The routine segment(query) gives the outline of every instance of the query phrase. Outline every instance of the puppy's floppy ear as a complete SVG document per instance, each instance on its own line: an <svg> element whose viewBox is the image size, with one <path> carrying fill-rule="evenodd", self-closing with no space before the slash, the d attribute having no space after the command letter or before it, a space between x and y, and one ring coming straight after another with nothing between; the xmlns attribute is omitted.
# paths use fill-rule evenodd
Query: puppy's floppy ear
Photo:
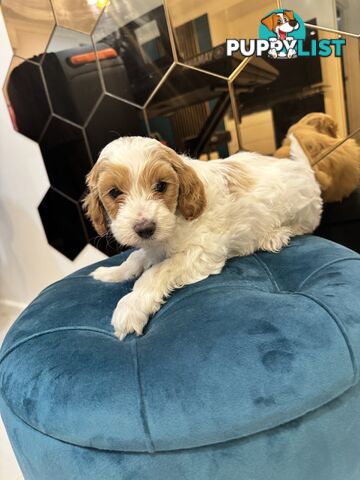
<svg viewBox="0 0 360 480"><path fill-rule="evenodd" d="M157 157L170 162L173 168L178 175L179 185L178 208L183 217L187 220L193 220L199 217L206 207L206 198L204 185L196 173L194 169L187 165L175 151L161 144L156 153Z"/></svg>
<svg viewBox="0 0 360 480"><path fill-rule="evenodd" d="M276 25L277 19L277 15L278 14L274 13L266 17L264 17L261 21L261 23L267 27L270 31L274 31Z"/></svg>
<svg viewBox="0 0 360 480"><path fill-rule="evenodd" d="M86 183L88 187L88 193L83 201L83 208L85 211L86 215L91 221L97 233L100 235L104 234L107 230L107 219L106 212L100 198L98 190L98 182L99 174L101 170L101 163L99 160L93 167L89 173L86 178Z"/></svg>

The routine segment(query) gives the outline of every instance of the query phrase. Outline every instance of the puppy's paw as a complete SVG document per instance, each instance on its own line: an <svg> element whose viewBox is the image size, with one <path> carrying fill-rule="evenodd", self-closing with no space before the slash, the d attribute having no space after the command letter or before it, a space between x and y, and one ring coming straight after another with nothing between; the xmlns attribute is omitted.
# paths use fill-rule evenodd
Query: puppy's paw
<svg viewBox="0 0 360 480"><path fill-rule="evenodd" d="M90 273L90 274L94 279L99 280L105 282L120 282L126 280L123 269L122 269L118 266L114 266L116 267L98 267L97 269Z"/></svg>
<svg viewBox="0 0 360 480"><path fill-rule="evenodd" d="M260 249L266 251L276 253L280 251L283 247L287 246L289 242L292 235L291 229L286 227L282 227L270 233L260 244Z"/></svg>
<svg viewBox="0 0 360 480"><path fill-rule="evenodd" d="M132 292L122 298L118 303L113 313L111 322L114 328L116 337L122 340L129 334L134 333L141 335L144 328L148 321L148 316L139 309L137 300Z"/></svg>

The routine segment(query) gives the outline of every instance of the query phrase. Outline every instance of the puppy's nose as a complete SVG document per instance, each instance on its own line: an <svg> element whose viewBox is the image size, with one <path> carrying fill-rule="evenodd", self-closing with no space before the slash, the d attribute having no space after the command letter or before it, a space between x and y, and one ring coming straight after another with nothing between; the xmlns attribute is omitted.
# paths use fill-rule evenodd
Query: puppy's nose
<svg viewBox="0 0 360 480"><path fill-rule="evenodd" d="M154 233L156 229L156 224L152 221L144 220L134 225L134 231L142 238L146 239L151 237Z"/></svg>
<svg viewBox="0 0 360 480"><path fill-rule="evenodd" d="M290 26L295 27L296 27L296 26L298 22L295 20L289 20L289 22Z"/></svg>

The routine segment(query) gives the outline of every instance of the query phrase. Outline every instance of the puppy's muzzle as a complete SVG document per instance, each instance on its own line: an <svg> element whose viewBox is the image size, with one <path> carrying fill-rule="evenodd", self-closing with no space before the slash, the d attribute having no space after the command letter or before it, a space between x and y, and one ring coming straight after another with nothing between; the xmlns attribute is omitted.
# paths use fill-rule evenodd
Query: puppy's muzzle
<svg viewBox="0 0 360 480"><path fill-rule="evenodd" d="M295 27L297 26L298 22L295 20L289 20L289 22L290 26Z"/></svg>
<svg viewBox="0 0 360 480"><path fill-rule="evenodd" d="M156 224L152 221L144 220L134 225L134 230L141 238L146 239L150 238L154 233L156 229Z"/></svg>

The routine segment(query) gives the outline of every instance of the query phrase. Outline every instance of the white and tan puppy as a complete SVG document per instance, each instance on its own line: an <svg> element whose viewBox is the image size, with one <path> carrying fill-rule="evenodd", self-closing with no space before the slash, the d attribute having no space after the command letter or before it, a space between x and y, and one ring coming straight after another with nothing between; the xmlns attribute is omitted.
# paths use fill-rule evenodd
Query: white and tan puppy
<svg viewBox="0 0 360 480"><path fill-rule="evenodd" d="M231 257L249 255L259 249L275 253L288 244L290 237L313 232L320 220L322 205L319 186L314 178L314 174L296 139L292 138L292 159L284 161L254 153L238 153L224 160L202 162L180 155L152 138L125 137L114 141L104 148L99 159L87 178L89 192L84 202L87 213L99 234L104 234L109 227L119 243L137 248L122 265L111 267L100 267L92 273L93 278L107 282L121 282L138 277L132 292L121 299L114 310L112 321L116 335L120 340L130 333L141 334L150 316L154 314L174 289L205 279L210 275L220 273L227 259Z"/></svg>

